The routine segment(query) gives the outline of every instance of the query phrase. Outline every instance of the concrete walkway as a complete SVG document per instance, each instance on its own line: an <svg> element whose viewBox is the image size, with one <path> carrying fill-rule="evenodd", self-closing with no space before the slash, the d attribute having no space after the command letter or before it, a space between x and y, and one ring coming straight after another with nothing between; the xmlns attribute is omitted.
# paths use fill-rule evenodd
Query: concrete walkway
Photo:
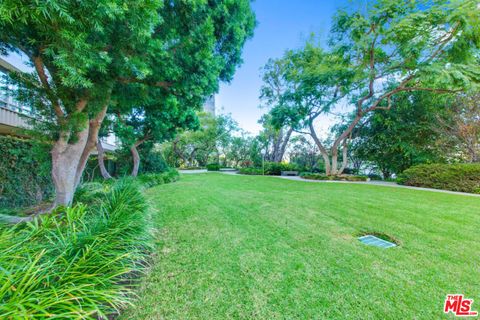
<svg viewBox="0 0 480 320"><path fill-rule="evenodd" d="M346 181L335 181L315 180L303 179L298 176L268 176L271 177L289 180L296 181L315 183L341 183L352 184L373 185L387 187L402 188L407 189L428 191L440 193L452 194L466 196L476 197L480 197L480 194L476 194L468 193L437 189L427 188L408 186L399 185L393 182L379 181L358 182ZM187 174L205 173L209 172L205 169L200 170L179 170L180 173ZM234 175L242 176L233 171L216 171L223 174Z"/></svg>
<svg viewBox="0 0 480 320"><path fill-rule="evenodd" d="M178 169L179 173L184 174L192 174L205 173L208 171L205 169L198 169L196 170L179 170Z"/></svg>

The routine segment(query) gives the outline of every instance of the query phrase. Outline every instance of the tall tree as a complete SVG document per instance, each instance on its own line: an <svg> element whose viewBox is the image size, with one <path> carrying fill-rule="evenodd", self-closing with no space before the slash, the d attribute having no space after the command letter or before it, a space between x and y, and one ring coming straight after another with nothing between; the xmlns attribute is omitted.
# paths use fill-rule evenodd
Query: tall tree
<svg viewBox="0 0 480 320"><path fill-rule="evenodd" d="M263 84L261 88L260 100L262 104L261 107L270 110L278 106L281 102L282 97L289 88L290 82L286 81L285 77L285 73L288 67L288 61L284 59L270 59L262 70L262 76ZM262 137L267 140L268 145L266 158L272 162L281 162L283 158L289 141L293 131L292 127L285 123L279 124L273 123L271 115L267 114L260 121L264 128Z"/></svg>
<svg viewBox="0 0 480 320"><path fill-rule="evenodd" d="M119 105L115 103L124 91L135 91L130 102L122 105L122 110L138 107L138 98L155 90L161 94L168 93L175 96L181 96L197 102L217 90L219 80L228 81L239 63L242 45L252 33L255 22L248 0L234 1L225 0L213 1L131 1L121 0L49 1L39 5L37 1L12 0L0 2L0 51L4 53L12 51L20 52L30 58L35 73L10 73L11 80L15 85L17 98L23 102L30 104L41 117L44 122L48 121L55 142L52 151L52 176L56 191L55 205L70 205L76 187L79 183L88 158L98 139L98 132L108 110Z"/></svg>
<svg viewBox="0 0 480 320"><path fill-rule="evenodd" d="M114 133L120 139L122 146L128 148L131 154L133 162L131 176L137 176L140 168L141 160L140 154L138 148L146 144L151 147L156 143L160 143L173 137L180 129L193 129L197 127L198 123L193 109L189 108L182 108L176 99L168 99L160 101L161 105L156 104L132 110L129 114L125 115L118 113L115 118Z"/></svg>
<svg viewBox="0 0 480 320"><path fill-rule="evenodd" d="M191 166L206 166L210 161L215 162L219 162L220 158L220 149L222 145L227 145L232 137L232 133L239 129L236 123L229 115L222 115L215 117L208 113L202 112L199 116L200 125L198 130L187 130L168 143L167 148L172 155L166 157L172 159L173 164Z"/></svg>
<svg viewBox="0 0 480 320"><path fill-rule="evenodd" d="M445 115L452 99L445 99L445 96L437 96L429 92L402 93L392 98L395 109L391 111L377 110L364 119L364 123L355 129L348 153L354 153L355 157L370 163L377 169L382 172L384 179L389 178L393 173L397 174L413 165L424 163L445 161L449 156L441 151L439 143L443 136L434 129L438 124L437 117ZM342 127L339 131L345 130Z"/></svg>
<svg viewBox="0 0 480 320"><path fill-rule="evenodd" d="M470 93L458 96L451 109L446 113L438 115L438 123L432 128L443 137L442 141L444 152L451 152L453 146L457 157L460 156L460 161L475 162L480 162L480 93Z"/></svg>
<svg viewBox="0 0 480 320"><path fill-rule="evenodd" d="M329 50L325 50L311 42L300 50L288 52L285 57L290 63L285 76L292 84L283 101L274 112L282 121L291 121L297 130L306 129L316 143L325 161L327 174L341 174L348 161L347 143L354 129L364 117L376 110L391 110L394 95L404 92L425 91L452 94L477 85L480 80L480 71L477 52L480 36L479 12L476 1L413 1L379 0L368 2L368 9L359 11L339 11L334 20L329 42ZM321 115L329 114L337 105L348 105L354 109L350 122L333 140L330 146L325 145L316 132L315 121ZM341 150L342 164L338 162Z"/></svg>

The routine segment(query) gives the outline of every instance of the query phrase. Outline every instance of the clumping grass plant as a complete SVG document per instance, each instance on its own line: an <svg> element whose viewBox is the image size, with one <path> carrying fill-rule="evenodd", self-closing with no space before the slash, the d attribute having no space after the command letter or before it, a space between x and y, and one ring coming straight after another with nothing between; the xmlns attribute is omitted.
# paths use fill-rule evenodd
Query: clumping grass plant
<svg viewBox="0 0 480 320"><path fill-rule="evenodd" d="M89 186L89 191L83 190L77 200L92 199L93 195L100 197L95 204L89 207L79 202L72 208L61 208L52 213L26 224L0 227L0 319L41 319L45 318L60 319L98 319L117 312L130 304L133 296L133 278L143 271L151 248L150 221L146 202L138 186L133 180L115 182L108 186Z"/></svg>

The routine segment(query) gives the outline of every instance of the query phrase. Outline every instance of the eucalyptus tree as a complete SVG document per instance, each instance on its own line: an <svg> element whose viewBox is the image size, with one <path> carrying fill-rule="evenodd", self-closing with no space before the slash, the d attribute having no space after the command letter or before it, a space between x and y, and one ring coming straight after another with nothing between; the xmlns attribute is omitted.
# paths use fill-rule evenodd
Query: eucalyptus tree
<svg viewBox="0 0 480 320"><path fill-rule="evenodd" d="M262 70L262 76L263 84L261 88L260 98L261 102L261 108L267 108L269 111L278 106L281 102L282 97L288 89L290 84L285 78L285 73L288 67L288 60L282 59L270 59ZM284 123L277 125L272 122L272 117L267 113L259 122L264 126L262 136L268 144L266 157L268 161L275 162L281 162L283 158L289 141L293 131L293 129L288 123Z"/></svg>
<svg viewBox="0 0 480 320"><path fill-rule="evenodd" d="M301 50L288 52L284 58L291 62L285 76L292 83L291 88L283 97L283 101L274 111L280 121L291 121L298 131L306 129L317 145L325 161L326 173L334 175L342 173L348 162L347 143L354 129L364 117L376 110L391 110L394 96L402 92L426 91L445 94L453 94L478 85L480 78L478 51L480 35L479 12L476 1L411 1L380 0L368 2L367 9L356 11L339 11L334 19L327 50L310 42ZM326 115L341 104L350 106L354 110L350 121L328 147L316 132L314 121L321 115ZM340 167L338 161L340 149L343 157Z"/></svg>
<svg viewBox="0 0 480 320"><path fill-rule="evenodd" d="M99 131L105 115L118 107L116 93L128 90L156 90L176 96L191 98L208 96L218 88L218 80L229 80L240 61L241 48L252 32L255 23L249 0L233 1L224 0L214 1L149 0L145 1L107 0L62 1L56 0L41 3L31 0L11 0L0 2L0 51L4 53L15 51L26 55L34 68L34 73L10 73L10 82L15 84L15 92L18 99L32 106L44 123L48 122L54 144L52 150L52 176L56 191L55 205L70 205L90 154L97 143ZM121 110L139 108L137 97L141 93L134 93L130 102L122 106Z"/></svg>

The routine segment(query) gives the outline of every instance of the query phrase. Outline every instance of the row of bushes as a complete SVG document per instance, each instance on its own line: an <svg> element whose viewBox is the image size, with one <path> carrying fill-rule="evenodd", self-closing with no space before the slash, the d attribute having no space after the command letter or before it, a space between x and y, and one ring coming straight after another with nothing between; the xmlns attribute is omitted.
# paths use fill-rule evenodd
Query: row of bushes
<svg viewBox="0 0 480 320"><path fill-rule="evenodd" d="M346 175L332 176L328 176L324 174L314 173L304 172L306 173L301 173L300 175L303 179L316 180L320 180L341 181L350 181L354 182L361 181L367 181L369 177L365 176Z"/></svg>
<svg viewBox="0 0 480 320"><path fill-rule="evenodd" d="M283 171L298 171L298 167L294 164L286 163L267 162L264 164L264 168L241 168L239 171L240 174L253 175L261 175L263 174L268 175L281 175L282 170Z"/></svg>
<svg viewBox="0 0 480 320"><path fill-rule="evenodd" d="M263 169L246 167L247 168L243 168L239 169L238 173L240 174L247 175L261 175L264 173Z"/></svg>
<svg viewBox="0 0 480 320"><path fill-rule="evenodd" d="M209 163L211 164L207 164L206 169L207 167L207 171L220 171L221 166L219 165L221 164L215 163Z"/></svg>
<svg viewBox="0 0 480 320"><path fill-rule="evenodd" d="M145 186L147 187L151 187L176 181L179 179L179 174L177 170L173 169L169 169L169 170L162 173L149 173L138 176L138 180Z"/></svg>
<svg viewBox="0 0 480 320"><path fill-rule="evenodd" d="M472 193L480 193L480 164L425 164L412 167L406 170L397 178L397 182L404 185L439 189Z"/></svg>

